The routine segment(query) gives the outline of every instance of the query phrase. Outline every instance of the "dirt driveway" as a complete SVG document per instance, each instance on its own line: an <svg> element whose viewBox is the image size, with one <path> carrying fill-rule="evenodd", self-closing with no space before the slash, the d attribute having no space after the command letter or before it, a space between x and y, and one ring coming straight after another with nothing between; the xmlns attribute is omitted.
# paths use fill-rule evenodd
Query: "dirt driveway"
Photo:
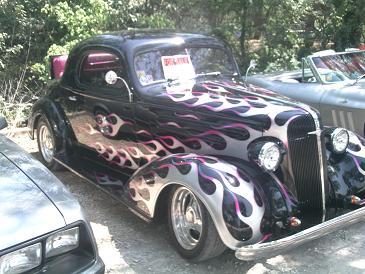
<svg viewBox="0 0 365 274"><path fill-rule="evenodd" d="M218 258L199 264L191 264L184 260L176 253L166 237L168 229L162 224L147 224L134 215L123 206L87 182L67 171L54 173L79 200L92 226L97 242L100 254L106 265L106 273L238 273L280 273L284 272L297 273L365 273L365 223L356 224L346 230L338 231L314 242L305 245L285 255L278 256L268 259L248 263L237 260L232 252L227 252ZM31 140L25 135L18 135L11 138L38 159L36 142Z"/></svg>

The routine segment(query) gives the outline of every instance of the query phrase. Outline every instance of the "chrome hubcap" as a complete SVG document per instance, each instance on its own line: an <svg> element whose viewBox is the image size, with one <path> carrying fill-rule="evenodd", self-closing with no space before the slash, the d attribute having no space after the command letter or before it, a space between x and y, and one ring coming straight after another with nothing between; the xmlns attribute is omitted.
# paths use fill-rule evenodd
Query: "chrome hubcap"
<svg viewBox="0 0 365 274"><path fill-rule="evenodd" d="M40 145L40 149L43 157L46 162L49 163L52 161L54 152L54 142L53 137L49 130L47 126L43 125L40 128L39 138L41 139L39 141Z"/></svg>
<svg viewBox="0 0 365 274"><path fill-rule="evenodd" d="M181 246L185 249L190 250L194 248L198 243L200 239L202 231L202 224L201 209L197 200L193 193L185 187L181 187L176 190L173 196L172 200L171 217L173 229L175 234L176 238Z"/></svg>

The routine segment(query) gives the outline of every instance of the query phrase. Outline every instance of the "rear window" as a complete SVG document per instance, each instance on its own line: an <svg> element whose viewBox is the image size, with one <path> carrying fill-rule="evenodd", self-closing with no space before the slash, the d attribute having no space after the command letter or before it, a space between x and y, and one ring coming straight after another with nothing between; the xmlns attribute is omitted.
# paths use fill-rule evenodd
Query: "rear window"
<svg viewBox="0 0 365 274"><path fill-rule="evenodd" d="M118 56L112 53L101 51L91 51L86 54L82 62L79 77L82 84L90 85L98 87L116 87L116 85L110 86L105 81L105 75L108 71L112 70L116 72L118 76L122 77L124 70L121 62Z"/></svg>

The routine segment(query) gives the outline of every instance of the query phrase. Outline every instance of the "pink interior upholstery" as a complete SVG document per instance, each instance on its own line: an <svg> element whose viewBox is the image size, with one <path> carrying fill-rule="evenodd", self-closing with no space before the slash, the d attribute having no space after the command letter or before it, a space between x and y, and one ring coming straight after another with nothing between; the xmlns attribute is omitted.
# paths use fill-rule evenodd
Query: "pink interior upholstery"
<svg viewBox="0 0 365 274"><path fill-rule="evenodd" d="M107 53L91 53L87 58L86 62L84 63L83 70L86 71L96 71L100 70L120 68L119 59L116 55Z"/></svg>
<svg viewBox="0 0 365 274"><path fill-rule="evenodd" d="M120 69L119 58L112 54L106 53L93 53L88 56L86 61L83 66L83 72L92 71L98 71L108 69L106 70L115 69ZM68 56L66 55L61 55L52 57L52 78L56 79L60 79L62 76L64 71Z"/></svg>
<svg viewBox="0 0 365 274"><path fill-rule="evenodd" d="M67 60L68 56L66 55L62 55L58 56L52 57L52 65L53 75L55 79L59 79L62 77Z"/></svg>

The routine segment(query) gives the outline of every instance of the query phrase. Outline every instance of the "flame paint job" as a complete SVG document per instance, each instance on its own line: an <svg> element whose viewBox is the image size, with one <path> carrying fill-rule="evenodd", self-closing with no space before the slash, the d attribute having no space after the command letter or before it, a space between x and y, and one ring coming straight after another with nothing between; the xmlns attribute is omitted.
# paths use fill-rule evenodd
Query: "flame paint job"
<svg viewBox="0 0 365 274"><path fill-rule="evenodd" d="M214 157L202 156L194 154L177 154L160 158L137 171L126 187L132 200L152 217L155 213L155 206L160 192L168 185L174 183L183 185L193 190L195 195L203 202L209 211L222 239L227 246L234 248L243 243L254 243L268 238L267 230L271 230L276 219L271 216L273 211L267 203L268 195L264 192L263 187L271 188L276 198L282 199L281 203L285 204L285 194L280 182L273 180L268 176L264 185L260 180L250 177L243 168L241 170L236 166ZM258 168L246 163L246 169L254 169L257 174L262 173ZM286 207L284 214L288 214Z"/></svg>

